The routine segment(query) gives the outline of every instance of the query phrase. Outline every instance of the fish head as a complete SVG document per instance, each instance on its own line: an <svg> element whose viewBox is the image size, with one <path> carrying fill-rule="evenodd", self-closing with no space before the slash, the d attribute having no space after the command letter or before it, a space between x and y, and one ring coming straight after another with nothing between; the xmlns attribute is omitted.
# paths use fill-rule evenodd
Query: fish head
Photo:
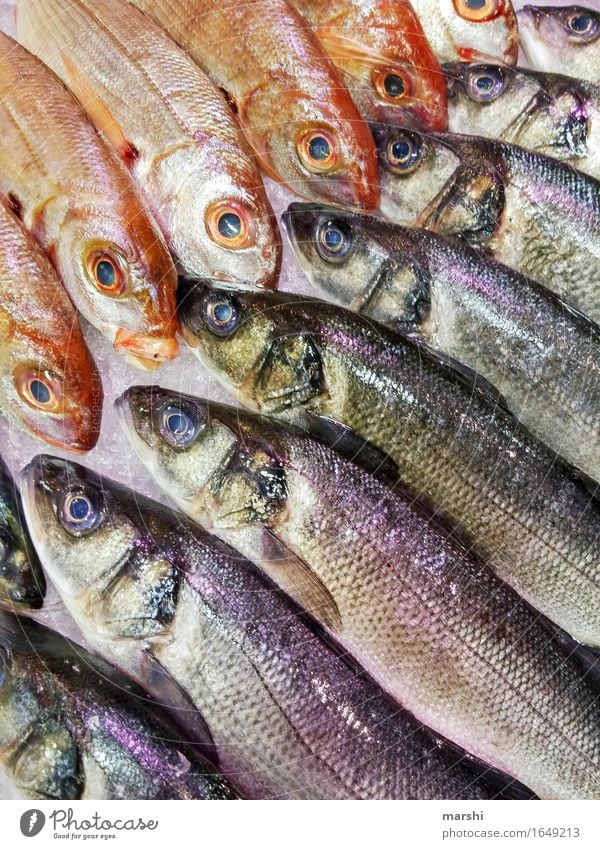
<svg viewBox="0 0 600 849"><path fill-rule="evenodd" d="M496 59L510 65L516 64L519 46L517 17L511 0L447 0L441 4L438 0L419 0L418 9L422 20L428 15L432 23L425 28L428 33L437 27L440 36L430 38L440 61L444 62L463 60L467 61Z"/></svg>
<svg viewBox="0 0 600 849"><path fill-rule="evenodd" d="M98 200L98 206L92 210L72 210L66 216L59 243L54 250L54 260L75 305L99 330L113 342L115 349L143 368L153 368L176 357L178 353L176 307L175 299L177 274L166 245L139 201L130 193L122 202L122 209L107 206L107 201Z"/></svg>
<svg viewBox="0 0 600 849"><path fill-rule="evenodd" d="M598 53L600 42L600 12L587 7L575 5L557 6L558 7L526 5L518 14L522 47L529 64L539 70L549 72L560 72L573 76L593 81L600 80Z"/></svg>

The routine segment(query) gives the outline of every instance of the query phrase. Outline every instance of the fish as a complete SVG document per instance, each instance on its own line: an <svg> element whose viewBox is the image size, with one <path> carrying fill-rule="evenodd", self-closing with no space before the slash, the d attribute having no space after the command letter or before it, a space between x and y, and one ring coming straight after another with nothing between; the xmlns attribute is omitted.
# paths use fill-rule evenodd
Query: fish
<svg viewBox="0 0 600 849"><path fill-rule="evenodd" d="M46 591L45 578L38 558L26 528L20 495L18 490L3 459L0 456L0 605L11 609L28 611L40 609L43 603Z"/></svg>
<svg viewBox="0 0 600 849"><path fill-rule="evenodd" d="M18 0L16 4L17 40L48 65L78 97L91 118L128 166L174 257L180 274L186 277L209 277L225 281L274 287L281 259L281 246L276 222L251 152L224 97L197 65L146 15L120 0Z"/></svg>
<svg viewBox="0 0 600 849"><path fill-rule="evenodd" d="M286 0L255 0L251 3L240 3L235 0L134 0L134 4L154 18L191 56L225 94L263 171L269 176L302 197L355 208L376 209L379 201L378 164L372 139L337 70L307 23Z"/></svg>
<svg viewBox="0 0 600 849"><path fill-rule="evenodd" d="M411 0L411 4L420 19L424 32L440 62L449 62L459 60L497 60L509 65L516 65L519 47L519 37L517 17L511 0Z"/></svg>
<svg viewBox="0 0 600 849"><path fill-rule="evenodd" d="M46 627L35 622L14 617L0 611L0 768L7 774L17 797L31 800L172 799L234 800L240 797L237 791L189 746L174 738L174 731L156 708L149 709L148 699L115 670L89 652Z"/></svg>
<svg viewBox="0 0 600 849"><path fill-rule="evenodd" d="M451 242L428 231L402 227L375 218L353 216L343 211L306 204L292 204L282 220L297 258L318 293L410 337L482 376L501 398L502 402L538 439L594 480L600 481L600 443L595 418L600 396L600 337L598 326L539 284L486 257L467 245Z"/></svg>
<svg viewBox="0 0 600 849"><path fill-rule="evenodd" d="M526 5L517 14L522 48L529 65L536 70L551 72L560 69L561 73L593 82L600 82L600 11L583 5L548 6Z"/></svg>
<svg viewBox="0 0 600 849"><path fill-rule="evenodd" d="M405 489L390 485L306 432L266 417L156 387L131 387L116 403L132 447L159 485L183 511L257 563L303 608L394 698L423 723L487 763L522 782L541 798L597 798L600 794L600 708L595 687L552 637L529 606L472 554Z"/></svg>
<svg viewBox="0 0 600 849"><path fill-rule="evenodd" d="M568 162L580 171L600 179L600 85L558 74L534 72L527 69L465 62L444 65L444 70L447 75L449 102L449 130L453 133L469 132L482 137L498 138L513 144Z"/></svg>
<svg viewBox="0 0 600 849"><path fill-rule="evenodd" d="M182 293L180 309L184 337L204 367L246 408L294 424L318 435L340 450L347 445L351 456L401 481L468 542L495 572L538 610L579 641L600 647L600 505L575 473L509 415L479 376L470 379L434 354L431 349L368 318L329 303L299 295L231 291L218 286L197 285ZM465 323L481 348L483 336L474 320ZM597 438L593 418L589 438Z"/></svg>
<svg viewBox="0 0 600 849"><path fill-rule="evenodd" d="M413 131L379 127L375 129L382 166L382 213L394 223L415 225L476 247L555 292L596 322L600 322L600 288L597 281L600 256L600 181L577 171L568 164L502 141L450 134L424 136Z"/></svg>
<svg viewBox="0 0 600 849"><path fill-rule="evenodd" d="M417 128L426 131L442 131L448 128L447 95L441 68L423 32L420 22L411 5L405 0L377 0L373 3L362 0L338 0L325 4L318 0L293 0L293 4L300 14L306 18L328 54L341 72L344 81L362 116L367 120Z"/></svg>
<svg viewBox="0 0 600 849"><path fill-rule="evenodd" d="M143 203L125 166L97 133L80 105L57 77L41 61L8 36L0 33L0 117L4 131L4 143L0 149L0 193L47 253L77 310L123 354L140 367L155 366L174 358L178 352L175 296L177 273L162 237Z"/></svg>
<svg viewBox="0 0 600 849"><path fill-rule="evenodd" d="M101 427L103 392L100 376L85 341L76 312L49 259L9 206L0 199L0 364L0 413L10 424L51 445L78 453L88 452L96 445Z"/></svg>

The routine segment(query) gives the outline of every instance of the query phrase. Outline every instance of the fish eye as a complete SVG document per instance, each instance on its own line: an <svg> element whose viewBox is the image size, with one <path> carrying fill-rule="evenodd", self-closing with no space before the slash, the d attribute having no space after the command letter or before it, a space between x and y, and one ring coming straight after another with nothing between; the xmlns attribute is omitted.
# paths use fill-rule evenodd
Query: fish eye
<svg viewBox="0 0 600 849"><path fill-rule="evenodd" d="M185 404L169 404L164 406L160 413L160 432L167 443L176 448L185 448L195 441L202 429L200 418L197 410L190 405Z"/></svg>
<svg viewBox="0 0 600 849"><path fill-rule="evenodd" d="M92 499L83 489L75 489L68 492L64 495L60 512L60 519L63 526L69 533L76 536L94 530L97 526L100 516L99 512Z"/></svg>
<svg viewBox="0 0 600 849"><path fill-rule="evenodd" d="M114 252L106 250L93 250L87 258L87 269L92 282L98 290L104 294L114 297L118 297L124 293L126 286L126 277L123 260L117 256Z"/></svg>
<svg viewBox="0 0 600 849"><path fill-rule="evenodd" d="M388 102L394 103L404 99L411 94L412 88L412 83L410 77L407 72L399 69L386 69L382 71L374 71L372 79L373 85L381 98Z"/></svg>
<svg viewBox="0 0 600 849"><path fill-rule="evenodd" d="M352 239L351 234L345 225L340 222L333 220L328 220L318 225L316 243L319 254L325 261L340 261L346 258L352 245Z"/></svg>
<svg viewBox="0 0 600 849"><path fill-rule="evenodd" d="M470 99L480 102L491 102L497 98L503 91L505 87L506 78L500 67L491 67L477 68L472 70L469 74L467 84L465 88L466 92Z"/></svg>
<svg viewBox="0 0 600 849"><path fill-rule="evenodd" d="M206 296L203 302L203 315L205 323L211 332L217 335L228 335L237 328L240 316L240 311L234 299L225 295L213 293Z"/></svg>
<svg viewBox="0 0 600 849"><path fill-rule="evenodd" d="M256 244L255 226L250 212L241 204L235 201L218 201L207 208L205 215L205 223L206 229L212 241L220 247L232 250L239 250L249 248Z"/></svg>
<svg viewBox="0 0 600 849"><path fill-rule="evenodd" d="M460 17L470 22L484 22L492 20L499 16L503 8L503 4L502 0L453 0L455 10Z"/></svg>
<svg viewBox="0 0 600 849"><path fill-rule="evenodd" d="M387 154L384 160L387 164L390 170L394 173L402 175L410 173L416 169L420 163L422 152L420 140L416 134L406 132L399 134L393 136L388 143L387 148Z"/></svg>
<svg viewBox="0 0 600 849"><path fill-rule="evenodd" d="M327 173L337 168L339 156L336 144L330 134L324 131L313 131L304 135L299 141L297 145L298 154L303 165L310 171L314 173Z"/></svg>
<svg viewBox="0 0 600 849"><path fill-rule="evenodd" d="M579 40L592 40L600 31L600 21L588 12L581 10L573 13L567 18L566 25L567 32L573 35Z"/></svg>
<svg viewBox="0 0 600 849"><path fill-rule="evenodd" d="M61 382L57 376L49 372L35 369L26 369L15 375L15 381L18 393L25 402L34 409L46 412L55 413L60 411L62 400L62 393Z"/></svg>

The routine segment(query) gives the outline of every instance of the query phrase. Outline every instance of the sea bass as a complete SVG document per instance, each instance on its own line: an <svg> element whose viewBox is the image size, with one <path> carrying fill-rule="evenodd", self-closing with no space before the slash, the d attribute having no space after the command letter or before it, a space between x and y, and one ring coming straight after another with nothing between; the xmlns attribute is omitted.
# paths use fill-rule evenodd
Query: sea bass
<svg viewBox="0 0 600 849"><path fill-rule="evenodd" d="M11 424L48 443L71 451L84 452L93 448L98 438L101 419L103 395L100 377L84 339L76 312L48 258L10 208L0 201L0 386L0 412Z"/></svg>
<svg viewBox="0 0 600 849"><path fill-rule="evenodd" d="M468 539L498 574L533 605L577 639L600 647L600 506L571 471L512 418L476 382L468 382L424 348L372 321L333 305L299 295L235 292L201 285L183 296L180 310L185 338L204 365L248 408L291 421L326 437L337 449L350 438L349 448L360 457L360 443L334 424L340 423L369 444L379 449L372 459L383 470L390 459L397 465L397 476Z"/></svg>
<svg viewBox="0 0 600 849"><path fill-rule="evenodd" d="M293 0L292 4L307 19L321 43L340 71L354 101L364 119L432 131L447 130L447 95L440 66L423 32L420 22L411 5L405 0L334 0L326 4L319 0Z"/></svg>
<svg viewBox="0 0 600 849"><path fill-rule="evenodd" d="M600 175L600 85L566 76L489 64L455 63L445 66L449 95L449 130L455 133L469 132L481 136L501 139L539 153L570 162L577 169L598 179Z"/></svg>
<svg viewBox="0 0 600 849"><path fill-rule="evenodd" d="M415 224L445 236L485 249L496 258L558 293L595 321L600 320L600 181L576 171L570 165L501 141L456 135L420 135L415 132L380 127L375 129L382 165L382 211L389 219L402 224Z"/></svg>
<svg viewBox="0 0 600 849"><path fill-rule="evenodd" d="M131 356L138 363L156 365L177 355L175 304L176 272L164 242L137 194L132 178L93 127L80 105L48 68L11 38L0 33L0 116L4 132L0 155L0 191L49 255L76 308L122 352Z"/></svg>
<svg viewBox="0 0 600 849"><path fill-rule="evenodd" d="M53 69L75 93L94 122L114 144L133 175L184 276L204 276L232 282L275 285L280 259L280 242L275 220L250 150L221 92L186 54L146 15L120 0L16 0L17 39Z"/></svg>
<svg viewBox="0 0 600 849"><path fill-rule="evenodd" d="M0 604L9 608L38 609L42 606L46 588L43 573L25 524L20 496L13 480L1 457L0 460Z"/></svg>
<svg viewBox="0 0 600 849"><path fill-rule="evenodd" d="M134 4L145 11L163 26L225 93L263 170L298 194L315 200L367 209L376 209L379 199L377 161L372 139L338 72L307 23L286 0L255 0L251 3L240 3L236 0L134 0Z"/></svg>
<svg viewBox="0 0 600 849"><path fill-rule="evenodd" d="M522 47L528 62L533 68L550 72L560 69L561 73L595 82L600 82L600 11L586 6L575 5L557 6L542 6L526 5L518 14Z"/></svg>
<svg viewBox="0 0 600 849"><path fill-rule="evenodd" d="M394 697L424 723L493 766L517 778L542 798L600 798L600 705L593 687L551 637L525 602L461 546L408 491L388 488L380 479L307 434L265 417L152 387L134 387L117 402L133 447L155 478L183 510L256 562L316 619Z"/></svg>
<svg viewBox="0 0 600 849"><path fill-rule="evenodd" d="M516 64L519 46L517 19L511 0L411 0L411 4L419 17L426 35L440 62L480 59L496 59L508 65Z"/></svg>
<svg viewBox="0 0 600 849"><path fill-rule="evenodd" d="M145 499L77 465L48 457L36 458L25 473L28 510L45 563L66 604L96 650L141 681L160 701L169 702L164 690L152 691L169 674L186 695L206 726L200 729L204 744L213 746L220 768L252 798L491 798L495 793L466 767L464 753L453 751L425 731L409 714L400 710L376 686L326 645L298 612L258 569L241 555L173 511Z"/></svg>
<svg viewBox="0 0 600 849"><path fill-rule="evenodd" d="M238 793L188 746L172 739L173 731L148 709L147 700L131 690L130 684L106 664L53 631L31 621L20 620L0 611L0 768L5 770L19 798L48 800L155 799L236 799Z"/></svg>
<svg viewBox="0 0 600 849"><path fill-rule="evenodd" d="M320 294L403 332L478 372L498 390L512 413L553 450L600 482L600 439L596 419L600 395L600 329L540 285L466 246L453 243L427 231L401 227L376 219L305 204L292 204L283 220L299 262Z"/></svg>

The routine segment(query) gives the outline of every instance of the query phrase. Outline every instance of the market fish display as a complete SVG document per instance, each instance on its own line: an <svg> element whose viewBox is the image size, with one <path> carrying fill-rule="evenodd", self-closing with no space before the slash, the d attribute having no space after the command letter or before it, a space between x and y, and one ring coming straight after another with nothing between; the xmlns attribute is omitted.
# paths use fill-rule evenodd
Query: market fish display
<svg viewBox="0 0 600 849"><path fill-rule="evenodd" d="M517 13L522 47L530 67L543 71L552 72L558 70L562 73L600 83L600 11L585 5L545 6L527 5Z"/></svg>
<svg viewBox="0 0 600 849"><path fill-rule="evenodd" d="M202 717L201 742L210 741L221 769L252 798L492 798L495 793L466 767L464 753L450 750L328 647L271 582L238 553L177 514L79 466L46 456L34 460L25 474L28 511L45 564L66 605L96 650L138 679L161 702L169 701L161 679L170 675Z"/></svg>
<svg viewBox="0 0 600 849"><path fill-rule="evenodd" d="M37 609L41 607L44 599L46 586L41 567L25 526L20 496L13 480L2 458L0 458L0 604L10 608Z"/></svg>
<svg viewBox="0 0 600 849"><path fill-rule="evenodd" d="M559 74L549 74L491 64L465 63L447 64L444 68L447 78L449 94L449 131L455 133L467 132L480 136L501 139L539 153L570 162L574 167L596 178L600 178L600 85Z"/></svg>
<svg viewBox="0 0 600 849"><path fill-rule="evenodd" d="M147 15L119 0L16 0L17 34L19 41L52 68L75 93L91 117L127 163L165 237L183 275L274 286L280 262L280 241L274 217L252 155L222 94L190 58Z"/></svg>
<svg viewBox="0 0 600 849"><path fill-rule="evenodd" d="M3 128L3 143L0 147L0 191L49 255L73 303L83 316L112 342L119 352L129 355L135 363L156 365L177 356L175 304L176 272L164 242L136 192L134 183L122 164L96 132L76 100L49 69L9 37L0 32L0 116Z"/></svg>
<svg viewBox="0 0 600 849"><path fill-rule="evenodd" d="M384 327L334 305L297 295L246 292L199 286L182 295L180 311L185 338L199 358L236 397L253 410L290 421L328 437L336 448L348 438L343 429L331 426L336 421L379 450L373 459L375 466L384 469L390 459L396 464L398 477L459 531L465 533L476 551L531 604L579 640L600 647L600 507L570 469L514 421L484 389L438 362L427 349L391 332ZM597 439L596 418L590 415L589 433L580 439ZM470 335L481 343L481 334L473 331ZM353 457L360 447L350 443Z"/></svg>
<svg viewBox="0 0 600 849"><path fill-rule="evenodd" d="M308 21L325 49L341 72L349 91L361 114L367 120L414 127L421 130L439 131L447 129L447 97L441 68L423 32L420 22L411 5L405 0L335 0L326 4L319 0L293 0L293 5Z"/></svg>
<svg viewBox="0 0 600 849"><path fill-rule="evenodd" d="M499 261L530 277L560 295L595 321L600 321L600 289L598 271L600 260L600 181L579 172L568 164L501 141L456 135L422 135L415 132L380 127L375 129L382 165L382 211L390 220L403 224L414 224L453 239L485 249Z"/></svg>
<svg viewBox="0 0 600 849"><path fill-rule="evenodd" d="M118 403L133 446L156 480L191 518L199 520L256 562L322 624L344 649L348 650L379 683L422 722L522 782L542 798L600 798L600 706L593 688L550 637L529 607L495 575L476 560L408 494L399 488L390 489L374 476L304 432L257 415L153 387L138 387L128 390Z"/></svg>
<svg viewBox="0 0 600 849"><path fill-rule="evenodd" d="M510 65L516 64L519 46L517 19L511 0L411 0L411 4L418 16L427 37L440 62L448 62L457 60L494 59Z"/></svg>
<svg viewBox="0 0 600 849"><path fill-rule="evenodd" d="M234 799L238 796L231 786L188 747L172 740L172 729L160 722L147 708L147 701L132 693L127 681L84 649L71 643L57 633L31 621L20 620L0 611L0 767L8 776L20 798L48 800L107 799Z"/></svg>
<svg viewBox="0 0 600 849"><path fill-rule="evenodd" d="M84 452L94 448L99 435L103 396L100 377L85 342L76 313L48 258L9 207L0 202L0 414L12 425L52 445L78 452Z"/></svg>
<svg viewBox="0 0 600 849"><path fill-rule="evenodd" d="M286 0L255 0L251 3L240 3L236 0L134 0L134 4L148 13L182 46L225 93L263 170L302 197L359 208L376 209L379 199L377 161L372 139L338 72L307 23Z"/></svg>
<svg viewBox="0 0 600 849"><path fill-rule="evenodd" d="M409 335L483 376L503 396L502 401L540 440L591 477L600 480L600 438L596 420L600 394L600 332L597 326L540 285L466 246L451 242L427 231L398 226L373 218L307 204L292 204L282 219L297 257L318 293Z"/></svg>

